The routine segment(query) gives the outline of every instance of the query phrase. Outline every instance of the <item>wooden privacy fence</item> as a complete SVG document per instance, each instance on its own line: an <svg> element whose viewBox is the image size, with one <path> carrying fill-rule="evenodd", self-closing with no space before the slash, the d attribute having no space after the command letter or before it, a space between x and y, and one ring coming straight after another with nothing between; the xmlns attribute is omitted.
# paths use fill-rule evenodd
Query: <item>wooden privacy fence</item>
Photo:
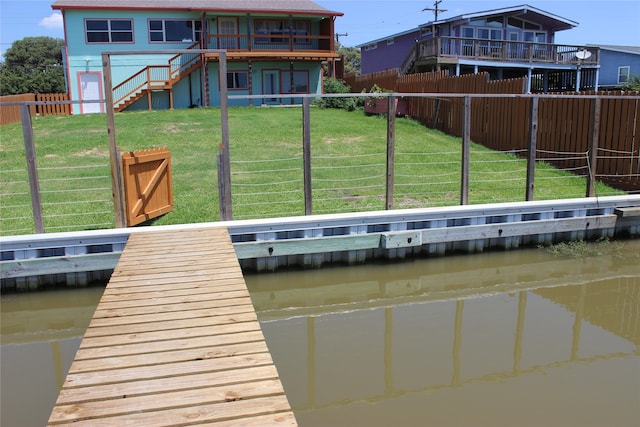
<svg viewBox="0 0 640 427"><path fill-rule="evenodd" d="M0 97L0 125L17 122L21 121L20 105L2 105L2 103L29 102L40 102L43 104L30 105L31 116L62 115L71 115L71 108L70 104L61 104L60 101L69 101L69 94L38 94L30 93L28 94L12 95Z"/></svg>
<svg viewBox="0 0 640 427"><path fill-rule="evenodd" d="M550 163L558 168L588 175L590 168L596 168L599 179L617 188L627 191L640 190L640 92L581 92L549 95L540 95L537 116L537 158ZM415 74L398 76L396 70L362 76L348 76L345 80L352 88L353 93L375 85L402 93L443 93L443 97L408 97L407 115L430 127L458 137L462 136L464 101L461 97L446 97L445 93L468 94L525 94L526 78L490 81L487 73L447 77L440 72ZM531 114L531 100L523 97L474 97L472 101L470 135L473 141L495 150L521 152L528 149ZM590 147L588 134L597 123L597 147ZM590 164L590 155L598 156L594 164ZM591 97L577 97L568 95L591 95Z"/></svg>
<svg viewBox="0 0 640 427"><path fill-rule="evenodd" d="M173 210L173 199L171 169L171 159L170 152L166 148L144 150L122 153L122 175L124 195L126 226L133 226L157 217Z"/></svg>

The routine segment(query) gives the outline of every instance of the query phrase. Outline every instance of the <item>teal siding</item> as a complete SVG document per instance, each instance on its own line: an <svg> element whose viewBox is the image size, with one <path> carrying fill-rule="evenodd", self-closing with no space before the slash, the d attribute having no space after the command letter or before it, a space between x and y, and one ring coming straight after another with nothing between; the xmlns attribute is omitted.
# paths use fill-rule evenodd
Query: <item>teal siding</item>
<svg viewBox="0 0 640 427"><path fill-rule="evenodd" d="M282 80L282 73L286 73L290 71L290 62L252 62L252 91L244 90L229 90L229 95L262 95L264 86L263 77L263 71L277 71L280 75L280 80ZM322 94L321 68L321 64L309 62L294 62L294 71L305 71L308 75L309 89L309 93L316 94ZM209 80L208 82L211 89L210 106L215 106L220 104L220 97L218 81L219 64L211 62L208 67ZM281 93L277 96L284 96L277 104L291 105L291 103L300 104L302 100L298 99L293 100L285 95L287 93ZM241 63L228 63L228 71L239 70L248 70L248 63ZM230 100L229 105L236 106L249 106L249 100ZM253 105L260 105L263 101L260 99L253 99Z"/></svg>

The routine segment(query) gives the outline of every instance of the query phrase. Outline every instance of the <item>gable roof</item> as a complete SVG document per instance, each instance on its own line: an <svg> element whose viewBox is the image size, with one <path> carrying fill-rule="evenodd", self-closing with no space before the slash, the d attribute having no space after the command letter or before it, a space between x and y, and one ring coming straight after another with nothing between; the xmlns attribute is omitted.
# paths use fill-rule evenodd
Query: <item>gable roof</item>
<svg viewBox="0 0 640 427"><path fill-rule="evenodd" d="M425 24L419 27L430 25L437 25L445 23L450 23L458 21L464 21L483 17L499 15L506 15L540 23L547 27L552 28L556 31L570 29L579 25L576 22L525 4L511 7L490 10L459 15L458 16Z"/></svg>
<svg viewBox="0 0 640 427"><path fill-rule="evenodd" d="M233 12L246 13L291 14L289 13L325 16L343 16L341 12L331 11L309 0L191 0L187 1L183 0L56 0L52 5L52 9L57 10L161 10L207 12L223 12L228 13Z"/></svg>
<svg viewBox="0 0 640 427"><path fill-rule="evenodd" d="M587 45L592 46L598 47L602 50L631 54L636 55L640 55L640 46L631 46L611 45Z"/></svg>
<svg viewBox="0 0 640 427"><path fill-rule="evenodd" d="M361 48L365 46L389 39L420 31L421 28L438 25L454 23L484 17L499 15L506 15L526 20L538 22L549 28L553 28L556 31L570 29L580 25L576 22L525 4L517 6L470 13L436 21L431 21L409 30L390 35L367 42L361 44L355 47Z"/></svg>

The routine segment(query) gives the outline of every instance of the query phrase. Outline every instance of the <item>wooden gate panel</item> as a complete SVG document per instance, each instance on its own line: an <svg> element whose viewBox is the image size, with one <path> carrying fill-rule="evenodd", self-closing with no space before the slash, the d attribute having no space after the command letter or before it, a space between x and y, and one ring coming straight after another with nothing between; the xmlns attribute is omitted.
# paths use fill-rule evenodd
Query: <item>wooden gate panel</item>
<svg viewBox="0 0 640 427"><path fill-rule="evenodd" d="M133 226L160 216L173 210L173 199L171 173L171 157L167 148L122 153L122 167L126 226Z"/></svg>

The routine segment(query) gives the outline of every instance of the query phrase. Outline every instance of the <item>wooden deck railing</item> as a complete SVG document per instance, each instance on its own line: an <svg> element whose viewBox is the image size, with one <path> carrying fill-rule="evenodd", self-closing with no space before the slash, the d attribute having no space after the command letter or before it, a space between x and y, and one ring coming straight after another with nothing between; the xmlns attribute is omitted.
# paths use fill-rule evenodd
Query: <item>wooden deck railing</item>
<svg viewBox="0 0 640 427"><path fill-rule="evenodd" d="M417 42L407 55L400 68L403 74L413 65L414 61L425 61L430 59L459 58L489 61L550 64L575 65L598 65L600 61L600 53L599 48L591 46L587 47L581 46L551 44L547 43L527 42L449 37L438 37ZM588 52L587 57L583 59L578 58L578 52Z"/></svg>
<svg viewBox="0 0 640 427"><path fill-rule="evenodd" d="M332 36L328 35L306 35L284 34L272 34L257 34L253 35L241 34L210 34L208 37L208 48L215 49L225 49L228 51L267 51L271 52L284 51L288 52L303 51L315 51L325 53L331 51Z"/></svg>

